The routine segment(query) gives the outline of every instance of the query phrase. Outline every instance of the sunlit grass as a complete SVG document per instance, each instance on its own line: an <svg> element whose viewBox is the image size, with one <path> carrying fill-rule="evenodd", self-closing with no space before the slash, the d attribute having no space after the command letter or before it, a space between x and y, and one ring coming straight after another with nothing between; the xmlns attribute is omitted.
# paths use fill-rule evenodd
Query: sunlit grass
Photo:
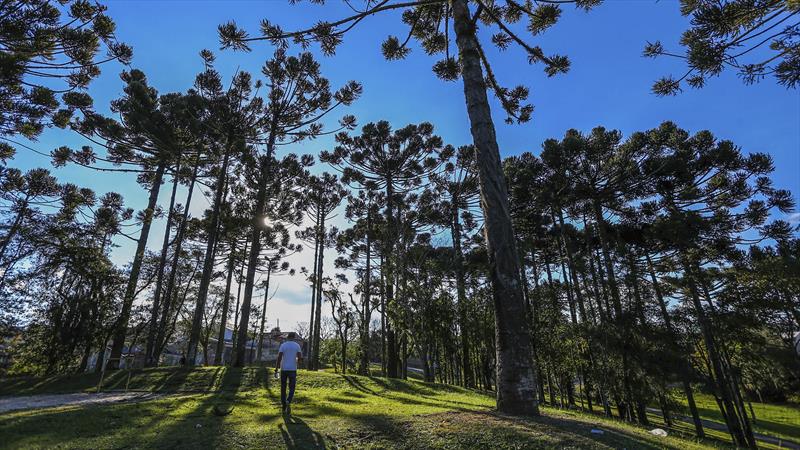
<svg viewBox="0 0 800 450"><path fill-rule="evenodd" d="M758 433L794 441L800 443L800 405L787 403L783 404L771 404L751 402L756 419L753 423L753 430ZM701 393L695 393L695 401L702 418L720 423L725 423L713 396ZM683 395L676 396L682 403L683 409L682 414L686 415L690 414ZM748 407L748 414L750 418L750 411Z"/></svg>
<svg viewBox="0 0 800 450"><path fill-rule="evenodd" d="M143 402L84 407L67 407L0 414L0 436L4 448L206 448L436 448L449 449L472 448L651 448L699 449L716 447L712 440L702 443L673 436L662 438L650 435L646 429L574 411L562 411L544 408L542 417L533 419L507 417L493 413L494 399L493 394L444 385L327 373L300 372L292 419L283 417L279 410L279 387L264 368L233 369L199 368L194 370L156 369L136 372L131 377L131 387L179 394ZM91 378L70 377L57 380L0 380L0 393L9 394L12 386L26 393L92 389ZM215 415L214 406L223 411L234 408L229 415ZM591 429L602 429L604 434L592 434Z"/></svg>

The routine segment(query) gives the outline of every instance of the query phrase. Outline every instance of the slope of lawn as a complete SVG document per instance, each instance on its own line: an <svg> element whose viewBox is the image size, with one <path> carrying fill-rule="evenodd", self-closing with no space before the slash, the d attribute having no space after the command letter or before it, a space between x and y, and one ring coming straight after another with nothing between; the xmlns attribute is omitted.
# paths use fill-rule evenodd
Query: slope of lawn
<svg viewBox="0 0 800 450"><path fill-rule="evenodd" d="M4 448L290 448L298 449L335 448L459 449L464 448L657 448L690 449L715 448L714 440L700 443L674 436L663 438L651 435L645 429L576 412L544 409L542 417L531 419L504 417L493 412L494 399L488 394L450 386L326 373L299 372L298 391L292 417L283 417L279 412L279 386L264 368L229 369L223 368L198 368L194 369L151 369L135 372L130 379L130 389L164 392L164 397L137 403L121 403L81 407L65 407L0 413L0 445ZM0 395L91 391L98 380L91 376L0 380ZM122 387L127 380L127 373L117 373L108 378L107 388ZM592 433L592 429L603 429L603 434ZM220 415L232 407L230 414Z"/></svg>
<svg viewBox="0 0 800 450"><path fill-rule="evenodd" d="M779 438L786 439L796 442L800 442L800 405L788 403L782 404L772 404L752 402L752 409L756 419L752 424L754 432ZM701 393L695 393L695 400L700 416L704 419L724 424L724 420L721 415L713 396ZM683 414L689 417L690 413L682 395L677 396L683 403Z"/></svg>

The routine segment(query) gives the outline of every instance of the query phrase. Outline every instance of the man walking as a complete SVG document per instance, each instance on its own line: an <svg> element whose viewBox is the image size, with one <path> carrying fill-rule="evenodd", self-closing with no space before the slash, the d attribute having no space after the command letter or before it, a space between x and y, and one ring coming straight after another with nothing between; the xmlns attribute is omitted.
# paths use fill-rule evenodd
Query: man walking
<svg viewBox="0 0 800 450"><path fill-rule="evenodd" d="M302 353L300 345L293 340L298 336L294 332L290 332L286 335L288 340L280 345L278 355L275 373L280 369L282 411L287 414L291 414L291 403L294 395L296 382L297 370L298 365L302 362ZM289 392L287 397L286 393L287 381L289 385Z"/></svg>

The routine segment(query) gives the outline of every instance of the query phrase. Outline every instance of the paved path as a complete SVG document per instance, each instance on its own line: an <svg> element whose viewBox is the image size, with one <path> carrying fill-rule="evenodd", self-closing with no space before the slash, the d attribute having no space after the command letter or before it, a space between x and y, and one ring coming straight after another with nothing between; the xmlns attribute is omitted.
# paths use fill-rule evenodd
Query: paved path
<svg viewBox="0 0 800 450"><path fill-rule="evenodd" d="M118 393L85 393L55 394L24 396L4 397L0 397L0 413L16 410L49 408L59 406L81 406L121 402L144 401L160 397L164 394L159 394L144 392L120 392Z"/></svg>
<svg viewBox="0 0 800 450"><path fill-rule="evenodd" d="M800 450L800 444L795 442L775 437L754 432L754 436L756 440L783 448L795 450ZM727 433L728 431L727 426L721 423L705 419L701 419L703 427ZM675 414L671 416L677 420L691 424L693 427L693 420L691 417ZM647 411L661 416L662 414L661 410L654 408L647 408Z"/></svg>

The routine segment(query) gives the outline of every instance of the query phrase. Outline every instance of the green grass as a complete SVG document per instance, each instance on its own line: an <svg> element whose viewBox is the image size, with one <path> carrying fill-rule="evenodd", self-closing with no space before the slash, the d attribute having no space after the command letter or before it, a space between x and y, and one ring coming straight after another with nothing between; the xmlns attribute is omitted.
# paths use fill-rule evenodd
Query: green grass
<svg viewBox="0 0 800 450"><path fill-rule="evenodd" d="M326 373L299 372L298 390L292 418L282 417L279 411L279 387L264 368L231 369L217 368L199 368L194 370L158 369L138 371L131 377L131 388L176 394L142 402L20 411L0 414L0 444L4 448L289 448L297 449L336 448L460 449L465 448L643 448L701 449L715 447L713 440L700 443L674 436L661 438L650 435L646 429L573 411L561 411L544 408L542 417L527 419L507 417L493 413L494 398L488 394L451 386ZM89 376L40 379L0 379L0 395L90 391L98 379ZM125 374L115 374L109 378L109 386L124 386ZM224 409L233 406L232 414L220 417L212 413L215 405ZM591 434L593 428L604 429L604 435Z"/></svg>
<svg viewBox="0 0 800 450"><path fill-rule="evenodd" d="M752 406L756 419L753 428L754 432L789 440L800 443L800 405L794 404L769 404L753 402ZM713 396L701 393L695 393L695 401L702 418L724 424L724 420L721 415ZM682 393L675 396L683 402L683 409L682 414L689 416L689 411ZM748 407L748 415L750 412Z"/></svg>

